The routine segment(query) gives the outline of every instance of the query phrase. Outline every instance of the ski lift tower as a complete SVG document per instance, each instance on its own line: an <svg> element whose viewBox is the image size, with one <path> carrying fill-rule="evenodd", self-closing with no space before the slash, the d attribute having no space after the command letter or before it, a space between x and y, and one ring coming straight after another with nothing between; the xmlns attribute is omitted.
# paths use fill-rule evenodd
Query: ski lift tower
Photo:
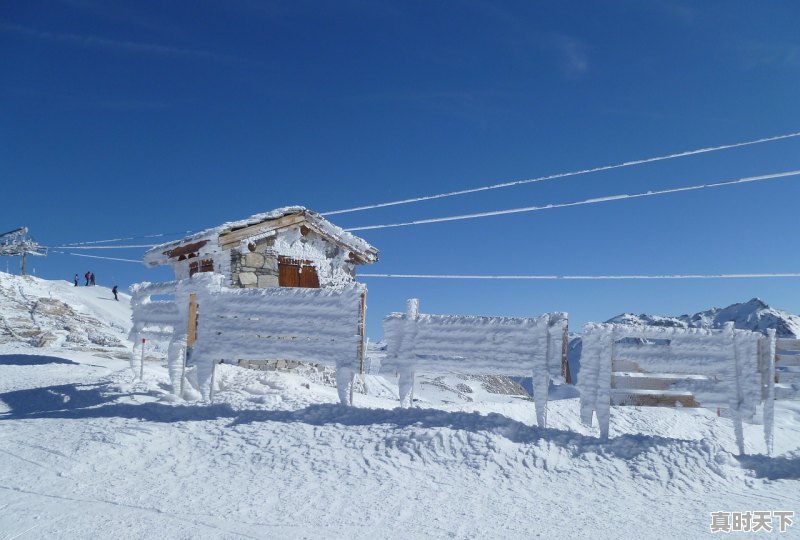
<svg viewBox="0 0 800 540"><path fill-rule="evenodd" d="M46 256L46 248L41 246L29 237L27 227L23 227L4 233L0 234L0 256L21 256L21 275L26 275L26 255Z"/></svg>

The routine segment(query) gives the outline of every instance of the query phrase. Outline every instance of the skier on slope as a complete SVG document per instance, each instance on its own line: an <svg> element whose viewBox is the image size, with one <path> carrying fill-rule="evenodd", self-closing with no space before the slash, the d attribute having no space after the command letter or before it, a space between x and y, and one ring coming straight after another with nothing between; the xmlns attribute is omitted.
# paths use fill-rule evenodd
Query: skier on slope
<svg viewBox="0 0 800 540"><path fill-rule="evenodd" d="M95 286L96 282L95 281L95 277L94 273L91 273L90 276L90 282L91 286Z"/></svg>
<svg viewBox="0 0 800 540"><path fill-rule="evenodd" d="M112 292L116 301L118 301L118 289L117 285L114 285L112 289Z"/></svg>
<svg viewBox="0 0 800 540"><path fill-rule="evenodd" d="M76 287L78 286L79 278L77 272L74 276L74 286Z"/></svg>
<svg viewBox="0 0 800 540"><path fill-rule="evenodd" d="M91 274L90 270L89 272L88 270L84 276L86 281L85 286L89 286L90 278Z"/></svg>

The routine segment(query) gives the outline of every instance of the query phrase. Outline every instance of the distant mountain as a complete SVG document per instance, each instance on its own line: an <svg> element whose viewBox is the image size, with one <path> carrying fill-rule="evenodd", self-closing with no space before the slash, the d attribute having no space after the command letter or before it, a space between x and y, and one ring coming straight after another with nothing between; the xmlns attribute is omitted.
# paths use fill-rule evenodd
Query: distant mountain
<svg viewBox="0 0 800 540"><path fill-rule="evenodd" d="M724 308L713 308L690 315L670 316L625 313L609 319L607 323L669 327L719 329L727 322L733 322L735 328L764 333L771 328L776 330L777 337L800 339L800 317L770 306L760 299L754 298L747 302L734 304ZM579 377L582 342L580 336L570 339L568 350L568 359L574 384Z"/></svg>
<svg viewBox="0 0 800 540"><path fill-rule="evenodd" d="M714 308L691 315L665 316L625 313L609 319L608 323L670 327L720 329L726 322L733 322L735 328L749 330L763 333L768 329L775 329L778 337L793 338L800 338L800 317L770 306L760 299L754 298L747 302L734 304L724 308Z"/></svg>

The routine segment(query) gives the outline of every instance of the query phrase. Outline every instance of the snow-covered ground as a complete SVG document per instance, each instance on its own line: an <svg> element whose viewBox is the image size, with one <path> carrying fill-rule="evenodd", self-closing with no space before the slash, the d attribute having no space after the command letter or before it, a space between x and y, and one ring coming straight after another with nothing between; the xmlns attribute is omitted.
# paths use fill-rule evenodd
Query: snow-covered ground
<svg viewBox="0 0 800 540"><path fill-rule="evenodd" d="M298 374L247 370L227 365L218 365L215 403L178 401L169 394L167 370L157 361L146 362L145 381L136 381L126 361L101 346L66 347L55 342L45 347L9 341L0 345L0 538L660 538L698 538L710 536L710 511L800 510L800 403L779 402L776 412L775 454L765 457L761 425L745 425L748 456L737 458L731 421L703 409L612 408L611 441L600 443L596 429L580 425L578 399L568 390L557 391L549 404L548 429L537 429L533 402L519 396L489 393L479 379L450 375L418 377L413 409L397 409L395 380L368 376L368 395L356 394L354 408L340 407L335 389ZM124 304L81 295L108 293L98 287L66 289L92 318L113 321L120 340L125 338ZM775 536L800 538L799 523Z"/></svg>

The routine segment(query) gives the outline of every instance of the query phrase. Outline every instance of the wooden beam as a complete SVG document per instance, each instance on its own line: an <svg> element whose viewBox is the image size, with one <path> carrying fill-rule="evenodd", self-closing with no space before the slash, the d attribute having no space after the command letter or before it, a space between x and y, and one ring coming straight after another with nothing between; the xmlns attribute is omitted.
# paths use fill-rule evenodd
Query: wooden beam
<svg viewBox="0 0 800 540"><path fill-rule="evenodd" d="M197 326L198 306L195 293L190 293L188 321L187 334L187 347L192 347L196 341L197 337Z"/></svg>
<svg viewBox="0 0 800 540"><path fill-rule="evenodd" d="M237 244L247 238L270 231L288 227L306 221L307 217L302 213L297 213L274 219L267 220L232 231L219 234L219 245L228 250L229 246Z"/></svg>
<svg viewBox="0 0 800 540"><path fill-rule="evenodd" d="M182 245L166 251L162 253L169 258L173 258L178 257L182 255L186 255L197 251L208 243L208 240L202 240L194 243Z"/></svg>
<svg viewBox="0 0 800 540"><path fill-rule="evenodd" d="M562 340L562 375L564 376L566 384L572 384L572 380L571 373L568 361L568 349L569 345L568 332L568 324L564 325Z"/></svg>
<svg viewBox="0 0 800 540"><path fill-rule="evenodd" d="M692 385L701 385L714 384L718 383L708 376L676 374L650 373L626 373L616 372L612 374L612 389L619 389L644 390L667 390L675 384L683 384L685 389L691 388Z"/></svg>
<svg viewBox="0 0 800 540"><path fill-rule="evenodd" d="M666 407L674 407L678 404L684 407L695 408L701 406L692 394L687 392L671 392L667 391L661 392L654 391L651 393L621 390L612 390L611 395L611 404L617 406L643 406Z"/></svg>

